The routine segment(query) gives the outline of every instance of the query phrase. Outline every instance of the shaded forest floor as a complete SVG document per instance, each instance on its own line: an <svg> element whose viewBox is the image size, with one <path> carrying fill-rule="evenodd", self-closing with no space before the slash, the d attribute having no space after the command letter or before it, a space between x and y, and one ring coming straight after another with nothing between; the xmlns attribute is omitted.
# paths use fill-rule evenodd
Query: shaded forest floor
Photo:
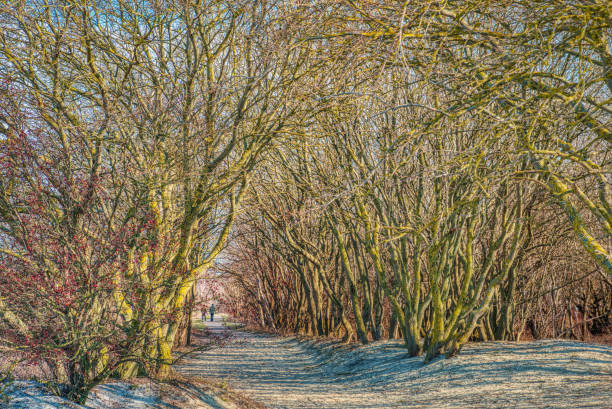
<svg viewBox="0 0 612 409"><path fill-rule="evenodd" d="M146 378L138 378L128 381L110 380L96 387L91 391L85 404L79 405L52 394L50 390L41 383L30 379L46 379L45 370L40 366L32 364L26 365L17 365L12 374L15 379L3 390L4 385L0 384L0 408L5 409L259 409L263 406L230 389L227 384L211 379L204 379L197 375L186 378L175 372L168 380L161 382ZM212 324L217 326L217 331L206 331L207 340L200 338L201 344L205 344L216 334L220 334L220 338L213 345L223 345L225 337L231 333L223 329L223 325L219 321ZM0 350L0 368L7 366L16 355ZM200 324L196 328L196 333L202 335L204 326Z"/></svg>
<svg viewBox="0 0 612 409"><path fill-rule="evenodd" d="M346 346L331 342L236 331L232 331L232 338L224 347L196 353L177 364L176 370L184 376L204 376L230 386L238 392L270 408L530 408L538 407L571 408L611 408L612 396L612 347L564 340L548 340L518 343L496 342L467 345L458 356L448 360L440 359L424 366L421 358L409 358L400 342L392 341L377 342L366 346ZM226 330L220 321L207 324L211 336L224 337Z"/></svg>
<svg viewBox="0 0 612 409"><path fill-rule="evenodd" d="M209 344L212 338L218 347L188 354L175 365L176 379L170 382L161 383L143 379L126 382L111 381L95 388L84 406L76 405L52 395L39 384L31 381L17 381L8 393L14 398L10 403L0 402L0 406L12 409L105 409L110 408L207 409L314 408L333 409L370 408L612 408L612 346L557 340L514 343L496 342L467 345L459 355L451 359L438 359L425 366L420 358L409 358L400 342L384 341L365 345L341 345L336 342L295 337L280 337L267 334L227 329L220 316L206 323L206 331L200 323L195 328L195 346Z"/></svg>

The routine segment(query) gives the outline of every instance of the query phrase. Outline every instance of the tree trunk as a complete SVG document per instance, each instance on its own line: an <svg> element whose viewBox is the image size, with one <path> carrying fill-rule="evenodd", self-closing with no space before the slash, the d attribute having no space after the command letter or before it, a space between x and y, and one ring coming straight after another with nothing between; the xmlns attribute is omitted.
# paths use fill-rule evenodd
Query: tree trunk
<svg viewBox="0 0 612 409"><path fill-rule="evenodd" d="M191 337L192 325L191 325L194 302L195 292L195 281L189 291L185 305L180 318L180 322L178 330L176 336L174 340L174 347L180 347L187 346L191 344Z"/></svg>

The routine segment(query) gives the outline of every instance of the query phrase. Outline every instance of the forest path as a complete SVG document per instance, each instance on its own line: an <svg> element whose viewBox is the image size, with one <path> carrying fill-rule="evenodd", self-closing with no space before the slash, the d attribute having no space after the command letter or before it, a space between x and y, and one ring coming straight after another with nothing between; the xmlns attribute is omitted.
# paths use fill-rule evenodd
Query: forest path
<svg viewBox="0 0 612 409"><path fill-rule="evenodd" d="M342 346L329 342L305 340L238 331L232 331L232 339L223 347L196 353L176 366L176 370L184 375L203 376L226 382L233 389L270 408L437 408L524 408L543 407L566 408L612 408L612 347L567 341L552 340L524 343L480 343L466 346L460 355L449 360L441 359L424 366L421 358L409 358L398 342L379 342L364 346ZM226 333L220 316L215 321L206 323L212 335L221 336Z"/></svg>

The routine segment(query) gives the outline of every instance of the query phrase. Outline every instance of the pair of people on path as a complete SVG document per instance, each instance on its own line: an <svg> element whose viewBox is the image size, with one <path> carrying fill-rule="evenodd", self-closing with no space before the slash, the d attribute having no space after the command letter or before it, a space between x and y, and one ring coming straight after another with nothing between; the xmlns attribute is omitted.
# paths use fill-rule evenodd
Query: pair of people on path
<svg viewBox="0 0 612 409"><path fill-rule="evenodd" d="M210 321L212 322L214 318L215 309L215 305L213 304L212 303L209 309L210 317ZM201 309L202 322L205 322L206 318L207 307L204 304Z"/></svg>

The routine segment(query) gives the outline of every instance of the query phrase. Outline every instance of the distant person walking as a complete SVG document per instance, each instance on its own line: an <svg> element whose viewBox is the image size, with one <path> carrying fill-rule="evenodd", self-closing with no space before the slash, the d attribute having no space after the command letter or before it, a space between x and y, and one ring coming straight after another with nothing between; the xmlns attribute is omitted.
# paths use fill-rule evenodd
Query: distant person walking
<svg viewBox="0 0 612 409"><path fill-rule="evenodd" d="M210 321L212 322L214 317L215 309L215 305L213 304L212 303L209 310L210 314Z"/></svg>
<svg viewBox="0 0 612 409"><path fill-rule="evenodd" d="M202 305L201 310L201 316L202 322L205 322L206 318L207 305Z"/></svg>

